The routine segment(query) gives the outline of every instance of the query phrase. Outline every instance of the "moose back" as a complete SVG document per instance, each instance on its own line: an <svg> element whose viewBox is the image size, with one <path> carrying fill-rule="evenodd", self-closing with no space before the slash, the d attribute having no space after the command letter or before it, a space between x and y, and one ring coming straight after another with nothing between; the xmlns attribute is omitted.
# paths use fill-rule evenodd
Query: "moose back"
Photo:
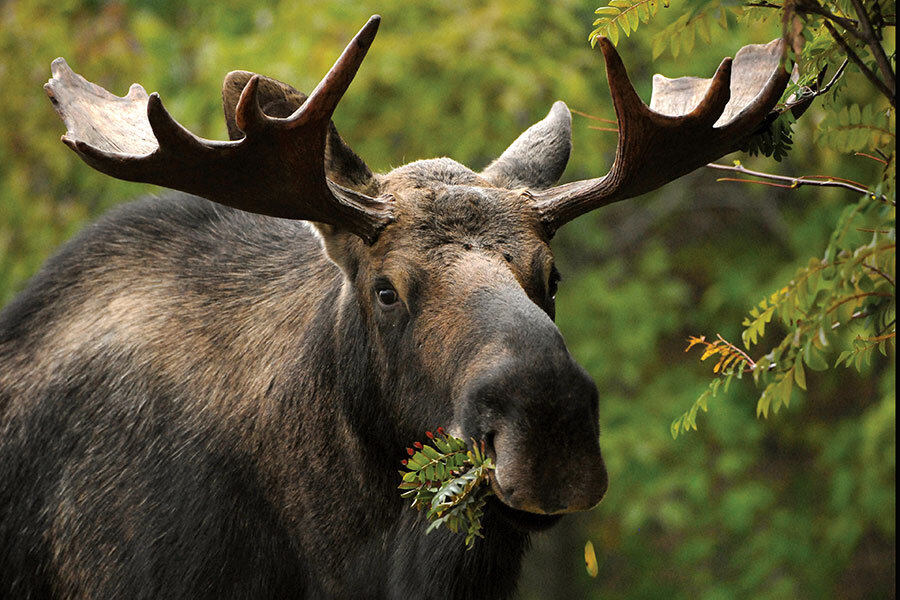
<svg viewBox="0 0 900 600"><path fill-rule="evenodd" d="M58 251L0 317L0 598L506 598L512 595L530 533L554 525L564 514L593 508L608 488L598 440L598 390L567 350L553 319L558 275L549 243L559 226L595 208L648 191L737 148L768 117L787 82L780 43L749 47L724 62L713 79L658 80L650 108L639 100L611 43L600 39L619 123L618 151L608 176L557 186L570 152L570 113L561 101L480 173L447 158L415 161L385 174L374 174L339 136L330 118L373 40L380 20L373 16L309 97L275 80L236 70L227 76L222 94L230 141L202 140L176 123L156 96L135 85L120 99L76 74L59 58L46 91L69 130L62 139L91 167L120 179L156 183L178 192L126 205L88 228ZM425 537L426 522L399 497L397 469L409 443L440 424L459 437L482 441L496 464L483 534L471 551L445 530Z"/></svg>

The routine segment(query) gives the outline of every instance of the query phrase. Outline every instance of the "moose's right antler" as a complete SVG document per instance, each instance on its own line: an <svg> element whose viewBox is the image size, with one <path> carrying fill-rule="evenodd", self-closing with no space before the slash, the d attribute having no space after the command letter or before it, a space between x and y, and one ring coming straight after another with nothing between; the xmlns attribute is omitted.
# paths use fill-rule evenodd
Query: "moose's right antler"
<svg viewBox="0 0 900 600"><path fill-rule="evenodd" d="M176 122L165 109L157 93L149 95L135 83L124 98L117 97L73 72L61 57L52 63L53 78L44 87L68 129L62 140L93 168L120 179L151 183L194 194L231 206L264 215L329 223L352 232L370 243L391 219L391 203L345 188L327 179L325 171L325 147L332 114L357 71L377 32L380 17L374 15L348 45L338 60L300 108L287 118L277 118L264 114L258 103L259 76L252 77L243 89L235 111L235 122L245 135L237 141L211 141L197 137Z"/></svg>
<svg viewBox="0 0 900 600"><path fill-rule="evenodd" d="M604 177L576 182L532 192L533 202L547 230L551 235L562 225L580 215L610 203L636 196L656 188L741 147L748 137L762 126L780 98L791 75L784 67L785 44L780 39L765 45L746 46L738 52L733 63L728 57L723 61L712 80L689 77L670 80L659 75L654 77L652 99L649 107L641 101L629 80L623 64L611 42L605 38L598 38L605 59L609 84L618 123L618 142L615 160L610 172Z"/></svg>

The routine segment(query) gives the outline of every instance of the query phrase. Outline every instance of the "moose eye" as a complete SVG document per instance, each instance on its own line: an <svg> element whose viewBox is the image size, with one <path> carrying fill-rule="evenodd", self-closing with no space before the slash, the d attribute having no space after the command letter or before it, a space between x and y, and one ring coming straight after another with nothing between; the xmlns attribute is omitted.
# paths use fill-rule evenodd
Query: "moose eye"
<svg viewBox="0 0 900 600"><path fill-rule="evenodd" d="M560 274L554 265L551 270L550 276L548 282L548 294L550 298L555 300L558 291L558 287L559 283L562 279Z"/></svg>
<svg viewBox="0 0 900 600"><path fill-rule="evenodd" d="M397 303L399 299L399 296L395 289L387 282L379 282L375 291L376 297L379 303L384 307L389 307Z"/></svg>

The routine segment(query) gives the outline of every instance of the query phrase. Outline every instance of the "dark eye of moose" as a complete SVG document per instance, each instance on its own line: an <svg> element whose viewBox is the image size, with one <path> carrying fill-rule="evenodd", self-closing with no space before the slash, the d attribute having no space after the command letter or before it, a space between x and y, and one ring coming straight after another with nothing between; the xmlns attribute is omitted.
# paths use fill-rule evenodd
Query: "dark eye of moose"
<svg viewBox="0 0 900 600"><path fill-rule="evenodd" d="M376 297L380 305L384 307L390 307L396 304L399 299L399 295L390 283L386 281L378 281L375 290Z"/></svg>

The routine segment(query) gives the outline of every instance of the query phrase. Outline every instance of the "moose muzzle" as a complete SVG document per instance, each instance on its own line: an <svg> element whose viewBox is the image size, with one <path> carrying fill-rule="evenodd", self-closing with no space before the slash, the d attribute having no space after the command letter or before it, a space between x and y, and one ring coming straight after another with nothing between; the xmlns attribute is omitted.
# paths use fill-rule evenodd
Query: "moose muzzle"
<svg viewBox="0 0 900 600"><path fill-rule="evenodd" d="M492 488L502 503L517 510L550 515L589 510L601 500L607 489L608 479L599 444L598 395L596 387L588 374L570 355L555 324L541 311L523 304L509 308L496 334L501 349L493 355L501 357L484 367L466 387L464 404L469 407L463 428L467 435L475 435L486 441L487 452L494 457L496 468L492 475Z"/></svg>

